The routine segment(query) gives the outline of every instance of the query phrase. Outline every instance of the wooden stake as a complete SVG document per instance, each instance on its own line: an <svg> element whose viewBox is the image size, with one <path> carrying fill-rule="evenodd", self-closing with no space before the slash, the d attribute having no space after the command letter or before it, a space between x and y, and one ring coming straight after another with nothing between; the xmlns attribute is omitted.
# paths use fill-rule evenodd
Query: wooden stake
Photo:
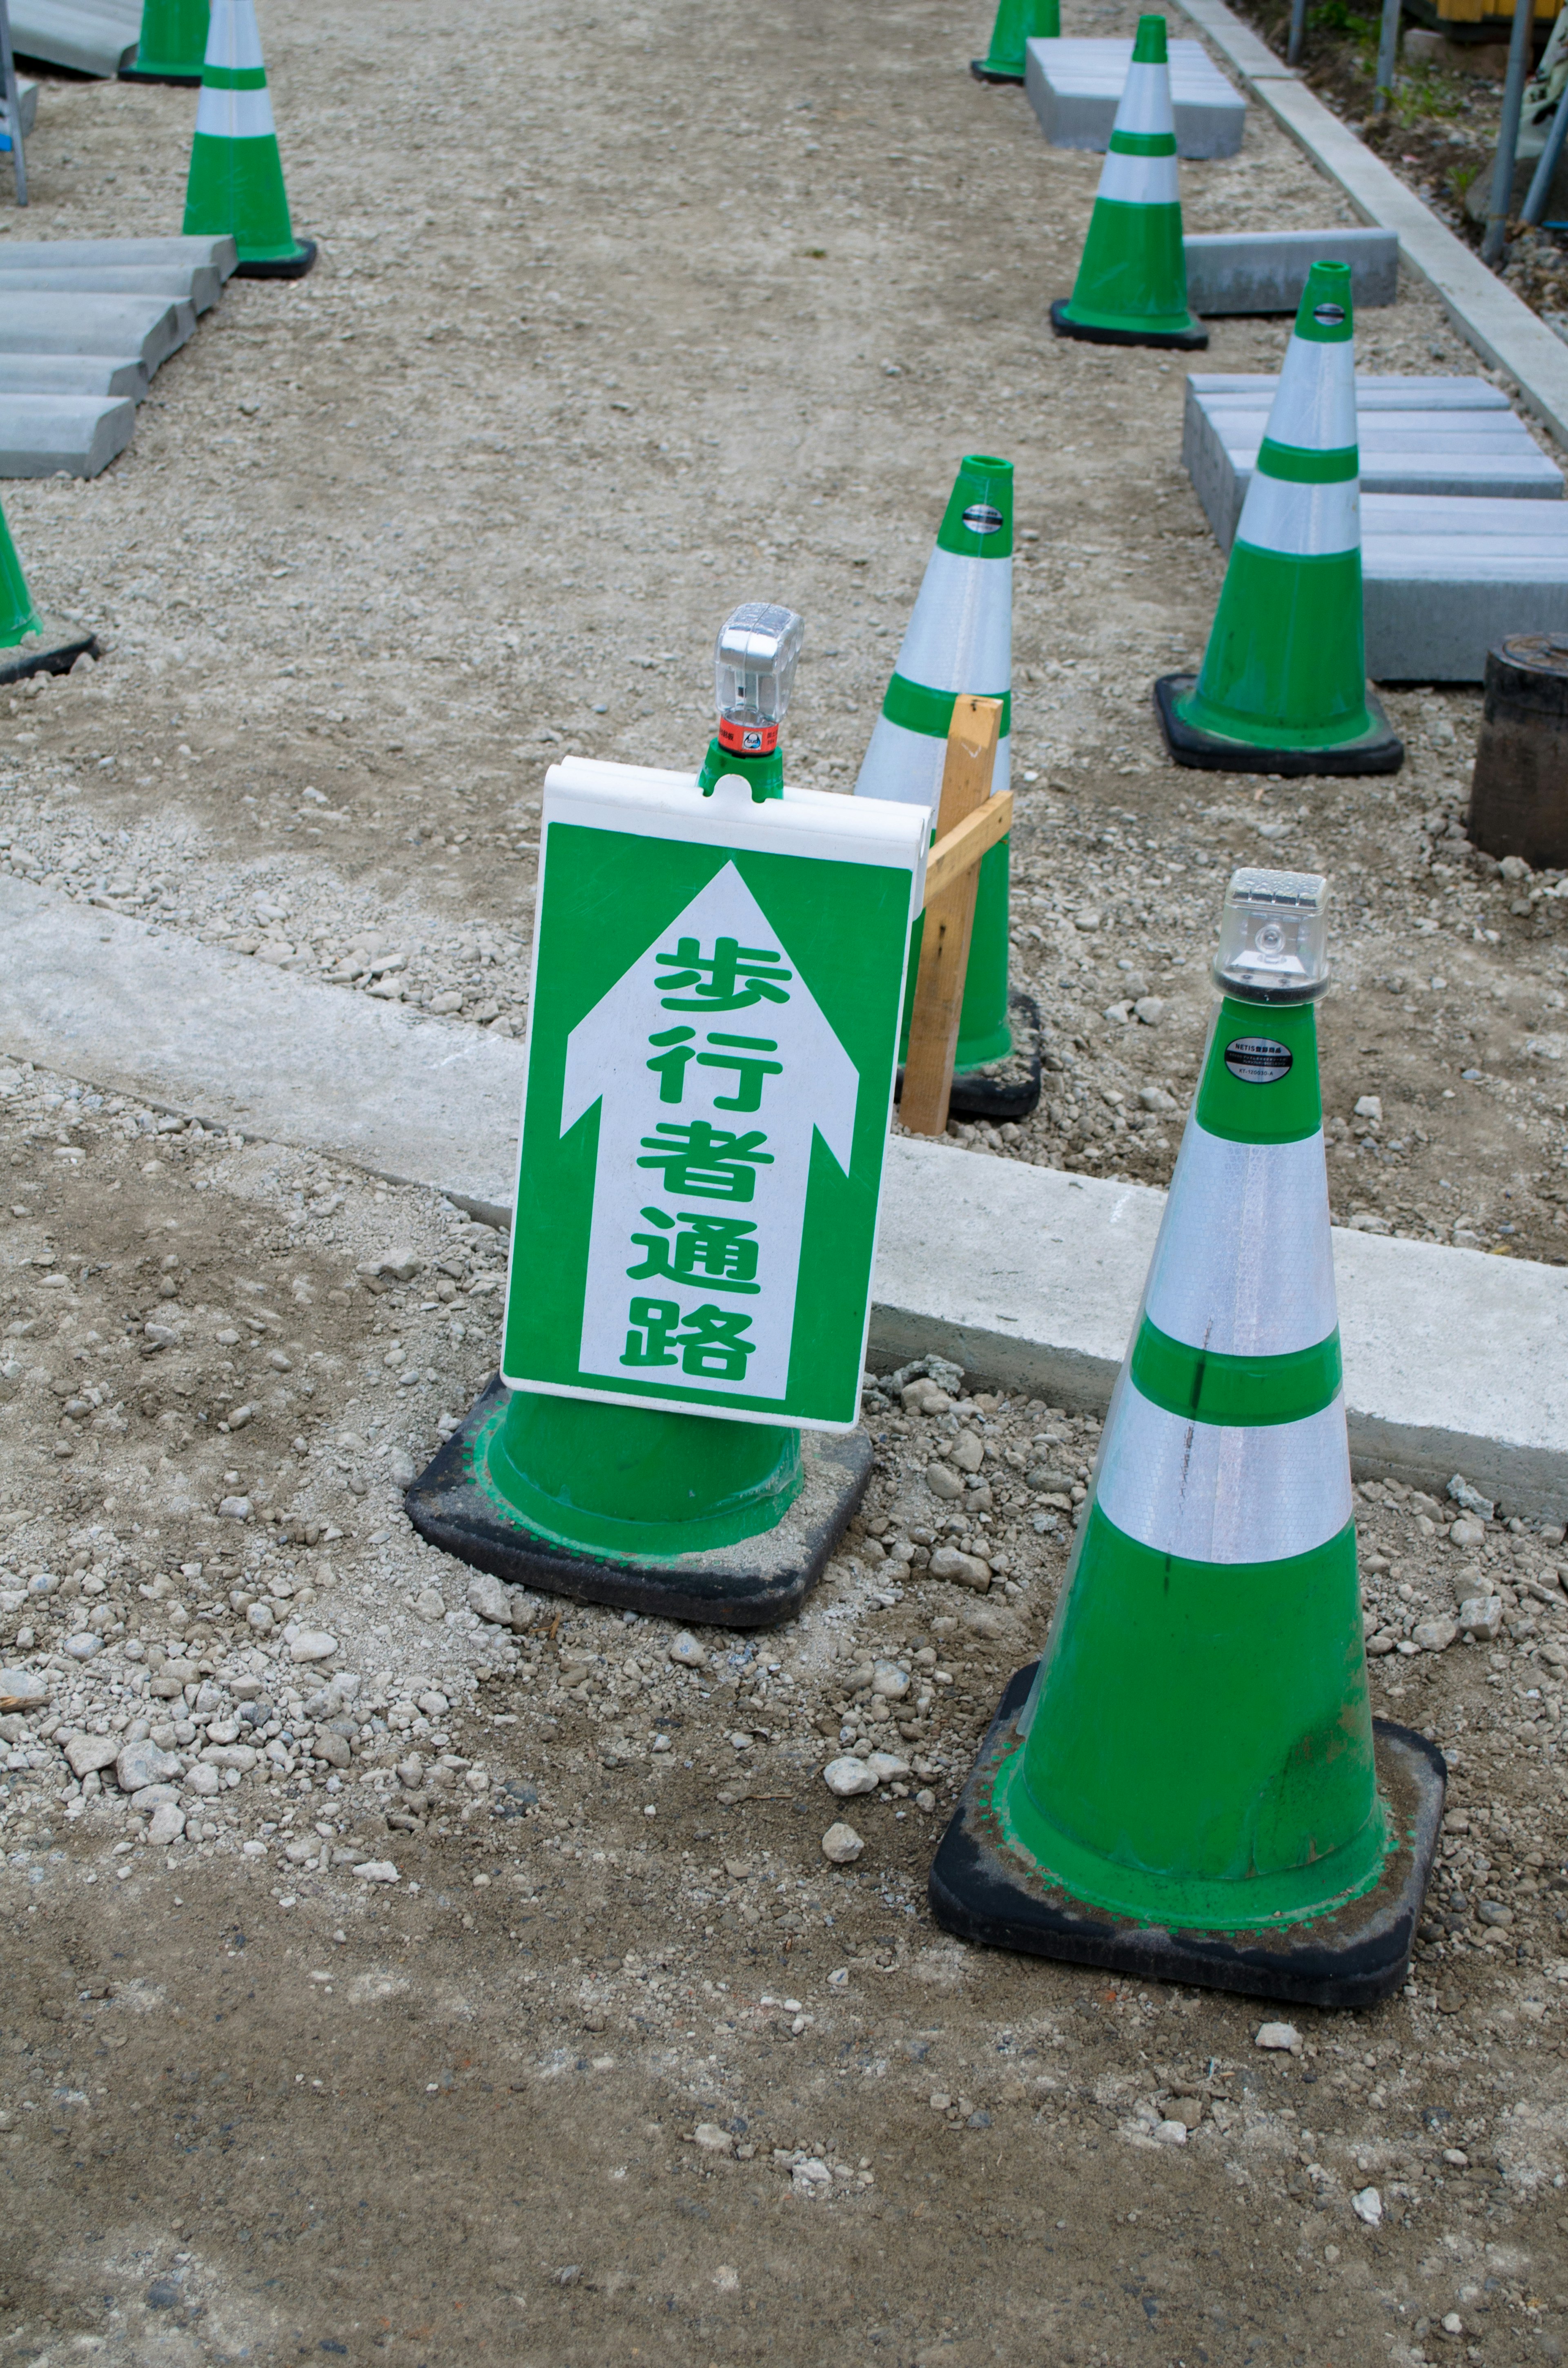
<svg viewBox="0 0 1568 2368"><path fill-rule="evenodd" d="M939 1136L946 1129L978 882L979 833L971 859L955 880L945 864L949 882L927 898L900 1113L906 1130ZM989 799L1002 712L998 700L960 695L954 703L937 823L938 849Z"/></svg>

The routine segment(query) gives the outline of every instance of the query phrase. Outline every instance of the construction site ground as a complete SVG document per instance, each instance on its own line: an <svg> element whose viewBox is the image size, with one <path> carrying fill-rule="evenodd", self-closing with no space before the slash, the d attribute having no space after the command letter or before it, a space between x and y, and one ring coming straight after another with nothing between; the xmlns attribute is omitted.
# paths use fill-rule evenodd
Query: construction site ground
<svg viewBox="0 0 1568 2368"><path fill-rule="evenodd" d="M886 1392L867 1402L881 1462L861 1520L800 1621L757 1638L669 1627L532 1599L505 1629L469 1608L469 1574L412 1536L399 1493L494 1369L504 1238L434 1196L135 1103L80 1060L35 1071L0 1048L0 1659L19 1706L0 1715L0 2362L691 2363L1385 2362L1559 2361L1568 2323L1568 1970L1562 1531L1372 1486L1359 1498L1375 1708L1437 1736L1454 1770L1441 1873L1404 1995L1354 2015L1166 1988L959 1946L926 1910L929 1858L1006 1679L1042 1644L1098 1434L1085 1410L966 1393L924 1415ZM809 622L787 749L795 780L850 788L959 455L994 450L1017 462L1015 965L1049 1032L1040 1111L973 1147L1157 1183L1168 1178L1212 1000L1207 972L1227 869L1252 860L1332 874L1336 985L1322 1014L1336 1219L1553 1261L1564 1255L1565 903L1552 875L1502 878L1462 835L1478 692L1392 689L1409 760L1392 780L1299 783L1176 773L1156 738L1150 680L1199 656L1222 565L1179 463L1183 358L1053 342L1046 306L1070 288L1099 160L1045 148L1023 96L968 79L987 27L931 5L739 17L670 1L593 19L486 0L458 15L272 0L263 28L296 222L324 251L301 284L237 282L158 379L131 450L98 482L7 484L5 503L40 600L101 632L102 665L0 700L0 860L25 879L477 1027L521 1027L542 768L570 749L694 767L710 728L710 638L739 598L786 598ZM34 206L6 235L177 230L191 94L51 79L29 149ZM1342 220L1335 196L1255 108L1239 157L1182 170L1188 228L1315 226ZM1415 372L1476 366L1424 291L1360 324L1362 367ZM858 1738L909 1762L876 1796L835 1800L821 1770ZM1274 368L1284 323L1218 323L1203 368ZM1426 1651L1414 1637L1479 1589L1505 1605L1494 1639ZM986 1591L932 1577L933 1547L957 1539ZM1066 29L1130 30L1131 11L1102 6ZM835 1865L821 1840L842 1819L864 1848Z"/></svg>

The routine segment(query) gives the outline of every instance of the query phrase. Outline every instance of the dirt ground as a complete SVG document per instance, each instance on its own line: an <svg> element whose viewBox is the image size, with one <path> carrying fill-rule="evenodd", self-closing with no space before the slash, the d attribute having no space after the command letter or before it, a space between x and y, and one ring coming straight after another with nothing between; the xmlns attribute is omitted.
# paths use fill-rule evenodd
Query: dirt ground
<svg viewBox="0 0 1568 2368"><path fill-rule="evenodd" d="M1568 1621L1562 1532L1371 1485L1359 1505L1375 1702L1437 1737L1454 1768L1443 1868L1405 1996L1359 2017L1294 2012L1295 2049L1259 2050L1263 2008L960 1948L926 1910L930 1852L1006 1676L1040 1645L1098 1430L1083 1411L966 1394L928 1415L871 1394L881 1464L860 1525L800 1621L755 1640L702 1634L525 1600L504 1628L469 1609L467 1575L412 1537L398 1493L491 1370L502 1241L433 1198L5 1062L0 1053L0 1661L40 1698L1 1714L0 2362L1237 2362L1559 2360L1568 2318L1568 1833L1561 1761ZM1181 365L1050 340L1045 305L1069 287L1098 162L1043 147L1023 97L968 81L985 28L920 3L863 17L807 5L766 26L675 5L592 21L481 5L456 21L290 1L264 23L294 212L324 255L299 286L234 283L143 406L133 448L97 484L7 484L6 506L40 598L101 631L105 663L0 714L0 853L12 871L342 984L511 1030L519 1024L541 768L568 747L690 765L707 737L711 632L739 598L787 598L810 627L788 745L796 779L850 783L960 452L997 450L1017 461L1016 965L1044 1008L1054 1064L1040 1113L976 1149L1164 1182L1210 1009L1207 967L1225 867L1267 856L1335 876L1338 987L1324 1011L1337 1218L1540 1258L1564 1252L1563 902L1552 875L1502 880L1461 836L1476 694L1394 689L1411 760L1392 783L1212 785L1167 768L1147 707L1151 677L1199 655L1222 570L1180 465ZM39 233L177 227L190 95L50 81L30 151ZM1190 227L1332 222L1335 196L1254 110L1239 158L1183 170ZM1471 367L1425 295L1363 324L1365 368ZM1413 1633L1485 1585L1506 1607L1494 1641L1424 1651ZM835 1803L819 1771L858 1738L909 1764L876 1795ZM1283 324L1223 323L1206 367L1271 368ZM983 1595L929 1574L940 1542L992 1574ZM865 1849L834 1867L820 1838L843 1815Z"/></svg>

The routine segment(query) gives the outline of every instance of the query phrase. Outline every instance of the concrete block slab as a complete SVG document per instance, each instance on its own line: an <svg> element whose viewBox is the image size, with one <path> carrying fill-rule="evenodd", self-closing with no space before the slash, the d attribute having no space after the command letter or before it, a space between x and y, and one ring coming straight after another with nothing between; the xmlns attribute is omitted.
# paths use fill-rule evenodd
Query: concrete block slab
<svg viewBox="0 0 1568 2368"><path fill-rule="evenodd" d="M403 1181L425 1183L492 1219L506 1216L513 1191L525 1056L520 1043L322 986L0 876L0 1055L28 1060L269 1141L307 1145ZM890 1144L871 1329L871 1360L883 1370L920 1353L949 1355L975 1377L1078 1408L1104 1409L1136 1312L1165 1197L1157 1192L897 1138ZM1352 1452L1358 1469L1441 1488L1457 1468L1511 1513L1568 1517L1568 1269L1335 1231Z"/></svg>
<svg viewBox="0 0 1568 2368"><path fill-rule="evenodd" d="M0 478L36 478L62 472L88 479L97 475L129 444L134 432L137 407L134 399L50 393L0 393Z"/></svg>
<svg viewBox="0 0 1568 2368"><path fill-rule="evenodd" d="M13 49L19 54L98 78L114 76L134 50L139 33L140 9L131 7L129 0L93 0L93 6L71 5L71 0L10 0L9 13Z"/></svg>
<svg viewBox="0 0 1568 2368"><path fill-rule="evenodd" d="M24 141L32 131L36 122L39 91L39 85L35 80L17 75L18 113ZM9 154L11 147L10 129L4 102L0 99L0 154Z"/></svg>
<svg viewBox="0 0 1568 2368"><path fill-rule="evenodd" d="M137 404L133 399L49 393L0 393L0 478L35 478L63 472L86 479L97 475L127 447L134 432Z"/></svg>
<svg viewBox="0 0 1568 2368"><path fill-rule="evenodd" d="M147 394L150 379L146 366L138 359L97 356L10 355L0 353L0 395L19 393L127 397L139 404Z"/></svg>
<svg viewBox="0 0 1568 2368"><path fill-rule="evenodd" d="M1562 500L1564 479L1496 389L1480 379L1395 380L1369 376L1357 381L1362 492ZM1230 548L1278 381L1275 375L1190 373L1187 382L1183 454L1191 480L1223 550Z"/></svg>
<svg viewBox="0 0 1568 2368"><path fill-rule="evenodd" d="M0 354L100 355L107 353L136 356L152 373L194 333L197 314L190 302L151 297L68 295L43 290L9 295L0 309Z"/></svg>
<svg viewBox="0 0 1568 2368"><path fill-rule="evenodd" d="M1184 239L1188 303L1199 316L1295 313L1312 263L1326 260L1346 262L1351 268L1353 296L1357 311L1394 303L1398 282L1398 241L1392 233L1365 228L1316 231L1189 234Z"/></svg>
<svg viewBox="0 0 1568 2368"><path fill-rule="evenodd" d="M1107 149L1131 56L1131 40L1109 38L1031 39L1026 45L1026 89L1049 143L1102 153ZM1244 128L1245 102L1197 41L1174 40L1169 45L1173 106L1178 155L1195 159L1231 155L1239 152Z"/></svg>
<svg viewBox="0 0 1568 2368"><path fill-rule="evenodd" d="M232 235L213 236L172 234L90 239L6 240L4 252L8 263L30 266L162 265L204 267L215 270L224 281L233 275L237 264L236 243Z"/></svg>
<svg viewBox="0 0 1568 2368"><path fill-rule="evenodd" d="M1368 671L1375 680L1481 681L1487 648L1510 632L1568 632L1568 503L1521 499L1429 498L1372 494L1362 499L1363 579Z"/></svg>
<svg viewBox="0 0 1568 2368"><path fill-rule="evenodd" d="M207 265L125 264L43 264L17 260L7 249L0 249L0 297L8 302L14 292L51 291L73 296L105 294L158 297L189 302L199 314L211 309L221 295L223 282L218 272Z"/></svg>

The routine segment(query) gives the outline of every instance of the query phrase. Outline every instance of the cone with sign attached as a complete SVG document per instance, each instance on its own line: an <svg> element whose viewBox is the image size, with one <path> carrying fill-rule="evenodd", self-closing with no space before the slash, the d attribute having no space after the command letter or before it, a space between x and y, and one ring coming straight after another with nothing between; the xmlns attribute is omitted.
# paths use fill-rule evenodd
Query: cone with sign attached
<svg viewBox="0 0 1568 2368"><path fill-rule="evenodd" d="M143 0L140 37L132 63L119 69L120 80L196 87L201 83L210 29L210 0Z"/></svg>
<svg viewBox="0 0 1568 2368"><path fill-rule="evenodd" d="M1027 42L1030 38L1053 39L1061 37L1060 0L999 0L986 57L971 61L971 72L977 80L994 84L1023 84L1027 75Z"/></svg>
<svg viewBox="0 0 1568 2368"><path fill-rule="evenodd" d="M1358 495L1358 461L1350 268L1341 262L1312 266L1255 470L1247 490L1200 673L1163 677L1155 685L1155 703L1170 753L1178 764L1207 768L1301 775L1379 773L1398 769L1404 751L1366 679Z"/></svg>
<svg viewBox="0 0 1568 2368"><path fill-rule="evenodd" d="M1073 295L1051 305L1051 324L1059 334L1095 343L1196 349L1208 346L1208 334L1188 309L1176 153L1165 18L1155 15L1141 16L1128 74L1104 165Z"/></svg>
<svg viewBox="0 0 1568 2368"><path fill-rule="evenodd" d="M1115 1390L1070 1569L1041 1659L1010 1685L931 1873L931 1900L940 1921L969 1938L1173 1982L1201 1983L1327 2006L1366 2004L1403 1983L1440 1822L1446 1765L1420 1735L1372 1719L1369 1704L1328 1212L1313 1004L1326 983L1321 879L1250 871L1232 879L1216 973L1222 996L1128 1355Z"/></svg>
<svg viewBox="0 0 1568 2368"><path fill-rule="evenodd" d="M292 228L253 0L211 0L210 26L191 157L183 229L186 235L233 235L238 252L237 277L297 279L310 270L317 253L315 242L297 240Z"/></svg>
<svg viewBox="0 0 1568 2368"><path fill-rule="evenodd" d="M80 655L97 656L98 644L95 635L40 613L35 604L4 514L0 508L0 685L36 674L67 672Z"/></svg>
<svg viewBox="0 0 1568 2368"><path fill-rule="evenodd" d="M872 1453L858 1415L875 1224L911 904L924 855L923 816L857 809L811 791L785 800L778 740L803 628L790 609L750 602L726 620L715 651L720 729L698 778L577 761L547 776L523 1138L501 1373L405 1497L410 1519L426 1539L497 1578L683 1621L755 1627L790 1615L815 1583L865 1488ZM506 1615L509 1598L477 1582L471 1600L490 1619Z"/></svg>
<svg viewBox="0 0 1568 2368"><path fill-rule="evenodd" d="M936 818L955 699L960 693L1002 700L1003 718L993 778L994 794L1009 787L1014 490L1011 462L978 453L962 460L856 787L856 795L924 804ZM1040 1074L1039 1014L1028 996L1008 997L1009 844L1005 838L981 860L950 1108L954 1115L1009 1119L1027 1114L1040 1099ZM918 921L913 940L903 1023L905 1046L922 938Z"/></svg>

